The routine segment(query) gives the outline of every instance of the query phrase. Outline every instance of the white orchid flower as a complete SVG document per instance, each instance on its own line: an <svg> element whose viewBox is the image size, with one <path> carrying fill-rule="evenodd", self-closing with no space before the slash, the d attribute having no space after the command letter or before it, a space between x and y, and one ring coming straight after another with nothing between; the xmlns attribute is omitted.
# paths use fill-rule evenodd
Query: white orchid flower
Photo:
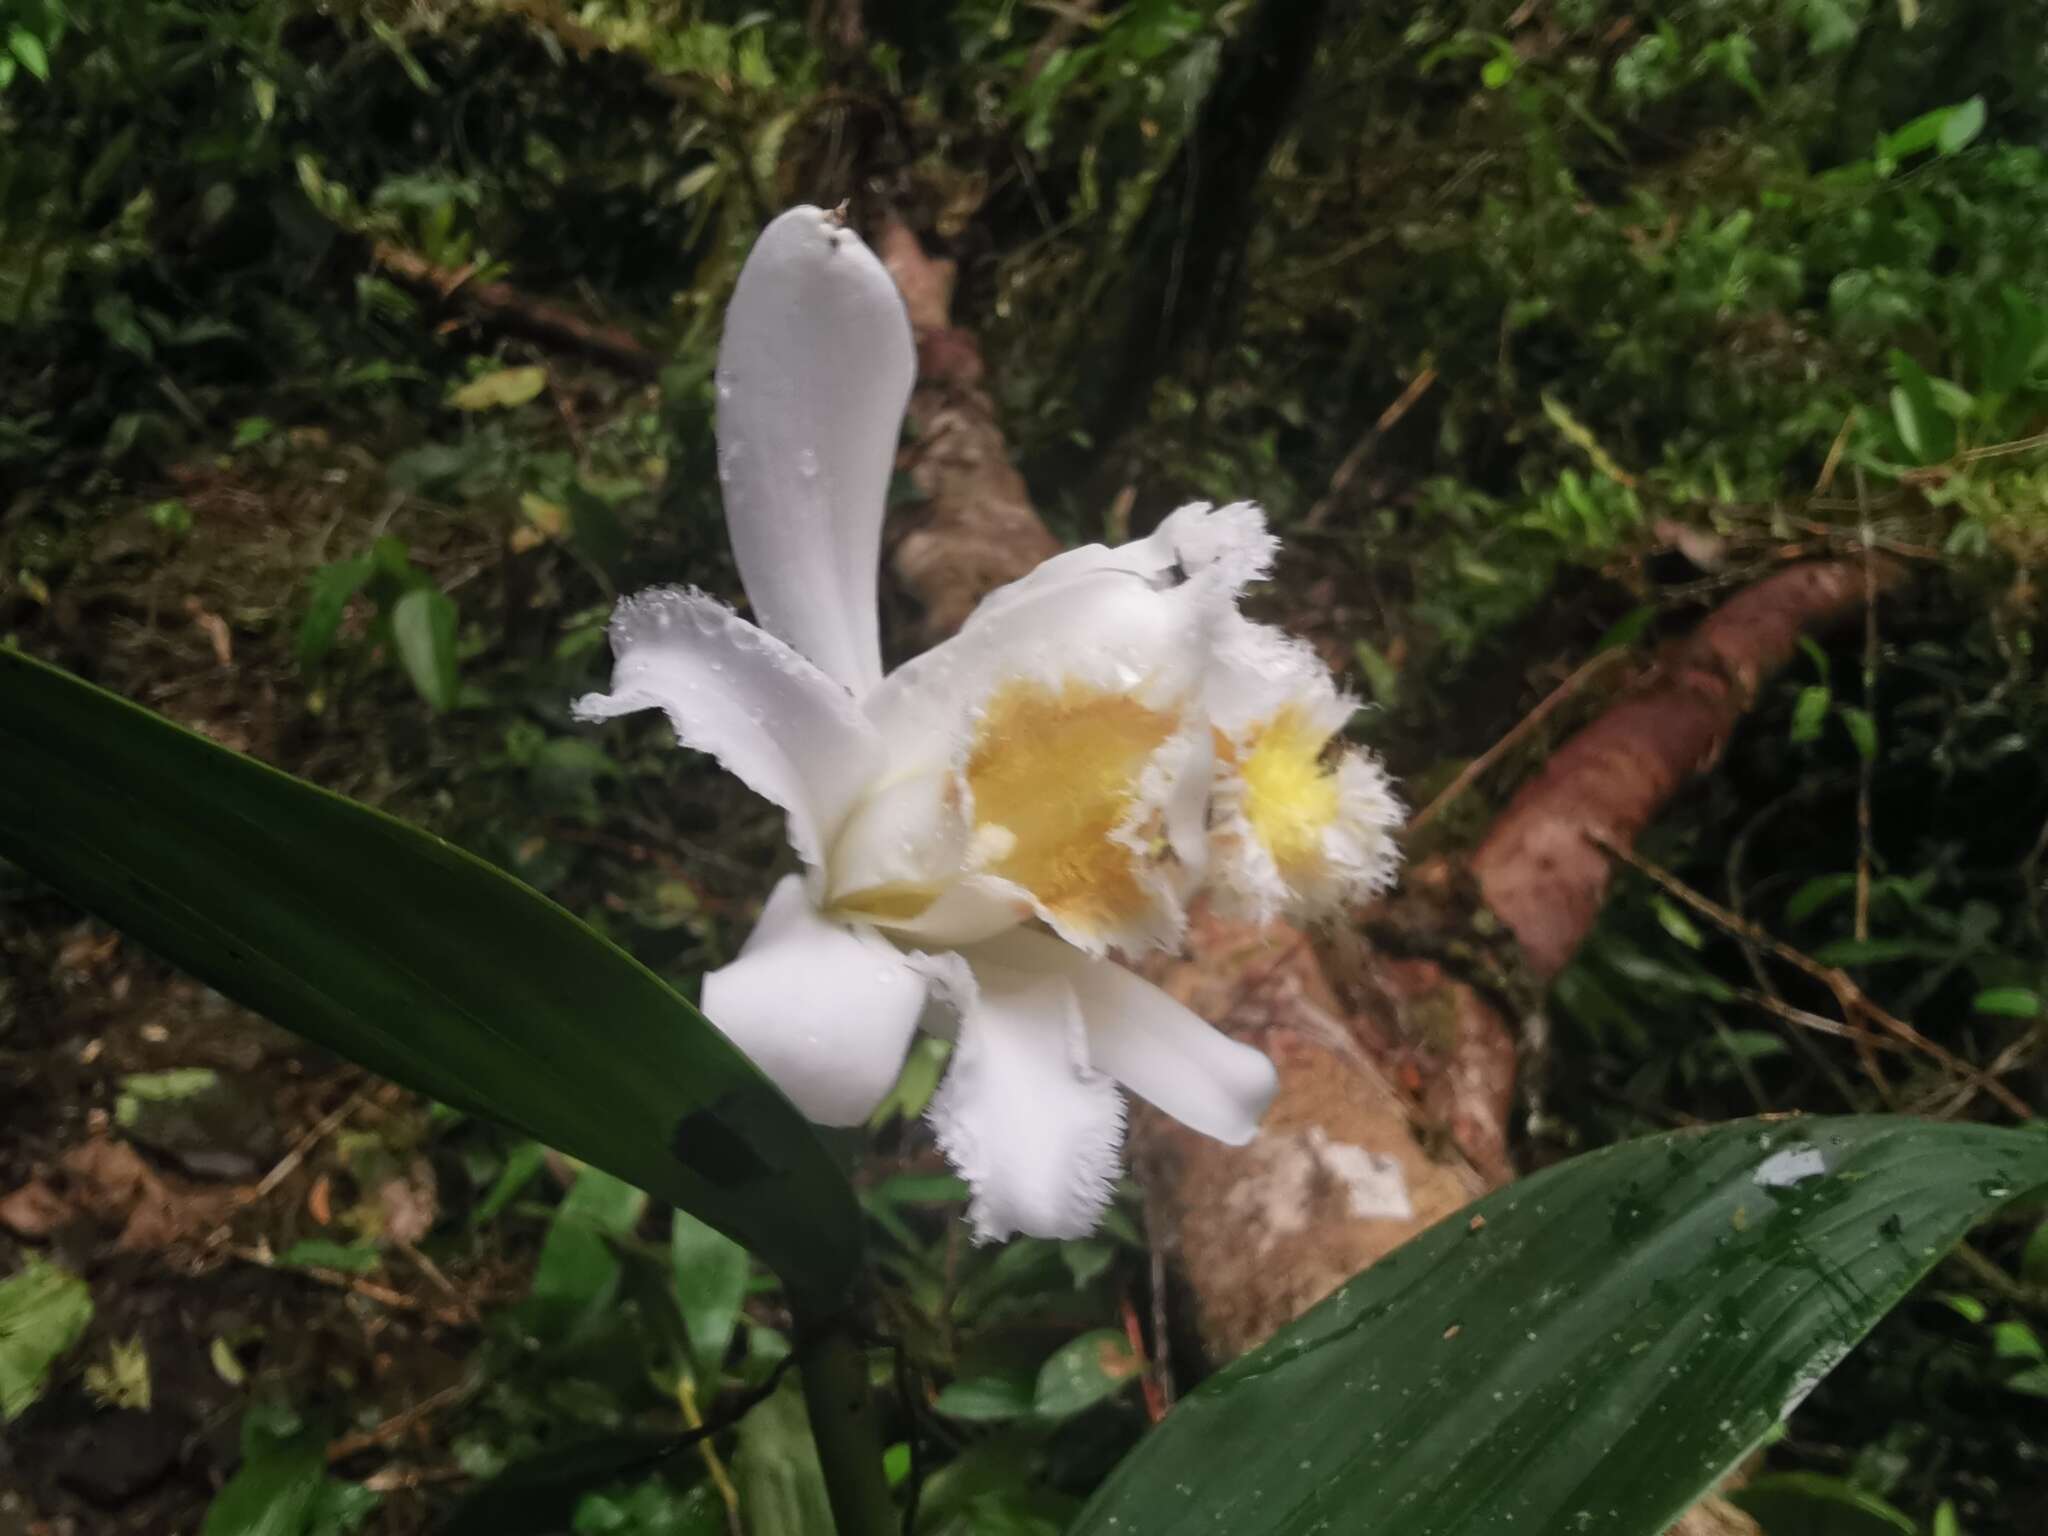
<svg viewBox="0 0 2048 1536"><path fill-rule="evenodd" d="M1188 901L1212 874L1222 900L1254 915L1317 910L1380 888L1391 875L1398 808L1374 762L1328 749L1352 709L1308 648L1239 616L1238 595L1268 568L1274 545L1254 507L1186 507L1134 544L1072 550L986 598L954 638L884 676L878 640L876 583L886 494L916 361L910 325L894 283L874 255L831 213L797 207L769 225L745 265L727 316L717 375L719 459L730 537L759 628L699 591L667 588L625 600L612 621L613 689L577 703L585 720L661 708L684 746L708 752L782 810L803 871L777 884L738 959L704 978L704 1012L815 1121L859 1124L892 1087L919 1023L958 1042L929 1112L940 1145L971 1186L975 1235L1073 1237L1094 1229L1119 1169L1125 1087L1192 1128L1233 1144L1250 1141L1276 1085L1272 1065L1107 957L1181 942Z"/></svg>

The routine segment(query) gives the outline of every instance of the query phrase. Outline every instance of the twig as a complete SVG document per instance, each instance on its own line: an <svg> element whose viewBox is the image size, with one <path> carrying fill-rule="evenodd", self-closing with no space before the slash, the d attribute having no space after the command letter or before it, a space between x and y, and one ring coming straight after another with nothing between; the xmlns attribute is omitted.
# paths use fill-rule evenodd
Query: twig
<svg viewBox="0 0 2048 1536"><path fill-rule="evenodd" d="M393 243L380 240L371 244L370 258L392 278L436 302L462 308L499 329L555 349L583 354L615 371L637 379L651 380L659 375L662 358L622 328L596 323L551 303L534 298L500 282L472 283L472 268L451 271Z"/></svg>
<svg viewBox="0 0 2048 1536"><path fill-rule="evenodd" d="M1816 482L1813 493L1814 498L1824 497L1832 487L1834 478L1859 415L1853 407L1846 416L1842 426L1832 444Z"/></svg>
<svg viewBox="0 0 2048 1536"><path fill-rule="evenodd" d="M368 1430L345 1435L329 1443L326 1449L326 1458L329 1464L337 1463L370 1448L386 1444L402 1435L409 1429L443 1409L465 1400L481 1387L484 1378L479 1374L465 1379L427 1397Z"/></svg>
<svg viewBox="0 0 2048 1536"><path fill-rule="evenodd" d="M275 1257L264 1248L230 1247L226 1251L231 1257L276 1272L300 1276L340 1289L345 1289L385 1306L424 1314L446 1324L460 1326L468 1321L461 1312L436 1306L364 1277L320 1266L280 1266Z"/></svg>
<svg viewBox="0 0 2048 1536"><path fill-rule="evenodd" d="M459 1291L435 1262L410 1241L394 1244L450 1301L472 1324L481 1324L481 1316L473 1302Z"/></svg>
<svg viewBox="0 0 2048 1536"><path fill-rule="evenodd" d="M1141 1388L1149 1421L1155 1425L1164 1419L1167 1410L1163 1392L1151 1369L1136 1308L1127 1293L1120 1300L1120 1311L1125 1333L1134 1356L1141 1362Z"/></svg>
<svg viewBox="0 0 2048 1536"><path fill-rule="evenodd" d="M372 1084L366 1079L359 1082L338 1107L323 1117L294 1144L262 1179L236 1202L235 1209L238 1213L260 1202L270 1194L302 1164L307 1155L351 1115L369 1091ZM231 1222L222 1222L208 1237L206 1247L213 1248L225 1243L231 1234Z"/></svg>
<svg viewBox="0 0 2048 1536"><path fill-rule="evenodd" d="M1312 530L1322 525L1384 435L1397 425L1439 378L1438 370L1432 366L1424 366L1396 399L1384 410L1341 463L1333 475L1326 493L1306 514L1301 525Z"/></svg>
<svg viewBox="0 0 2048 1536"><path fill-rule="evenodd" d="M1591 679L1615 660L1628 654L1626 646L1615 646L1598 653L1583 664L1555 688L1490 748L1472 761L1409 822L1409 831L1415 831L1426 825L1505 755L1512 751L1553 713L1573 696Z"/></svg>
<svg viewBox="0 0 2048 1536"><path fill-rule="evenodd" d="M1597 834L1588 834L1589 840L1610 857L1630 867L1731 934L1747 934L1765 950L1830 989L1849 1024L1872 1024L1939 1063L1944 1069L1972 1084L1973 1091L1988 1092L2004 1107L2023 1120L2032 1117L2032 1109L2012 1091L1877 1004L1841 968L1824 965L1715 902L1635 852Z"/></svg>

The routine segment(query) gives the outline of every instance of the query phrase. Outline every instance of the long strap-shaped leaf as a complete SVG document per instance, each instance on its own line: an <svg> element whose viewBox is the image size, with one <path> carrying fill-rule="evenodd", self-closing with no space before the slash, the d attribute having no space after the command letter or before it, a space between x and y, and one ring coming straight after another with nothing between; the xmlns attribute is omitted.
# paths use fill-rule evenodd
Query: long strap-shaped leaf
<svg viewBox="0 0 2048 1536"><path fill-rule="evenodd" d="M1394 1536L1654 1536L1765 1435L1976 1220L2048 1179L2048 1134L1887 1118L1737 1124L1627 1143L1580 1158L1508 1187L1414 1239L1187 1398L1115 1473L1077 1519L1068 1536L1381 1532Z"/></svg>
<svg viewBox="0 0 2048 1536"><path fill-rule="evenodd" d="M803 1117L696 1011L644 967L554 903L478 859L413 827L240 756L62 672L0 648L0 851L187 971L276 1022L439 1100L505 1122L700 1216L763 1256L803 1298L828 1307L845 1292L858 1261L859 1213L848 1185Z"/></svg>

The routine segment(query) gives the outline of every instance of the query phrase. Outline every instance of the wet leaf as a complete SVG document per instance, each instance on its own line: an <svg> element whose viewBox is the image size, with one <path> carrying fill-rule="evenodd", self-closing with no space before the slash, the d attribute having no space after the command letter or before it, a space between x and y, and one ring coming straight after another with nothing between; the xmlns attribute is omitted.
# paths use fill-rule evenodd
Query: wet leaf
<svg viewBox="0 0 2048 1536"><path fill-rule="evenodd" d="M1467 1536L1477 1529L1634 1536L1658 1532L1778 1424L1973 1223L2048 1179L2048 1133L1874 1117L1778 1123L1751 1121L1628 1142L1547 1170L1497 1192L1411 1241L1184 1400L1093 1497L1069 1536L1138 1536L1215 1529L1245 1536L1351 1528L1391 1518L1404 1536Z"/></svg>
<svg viewBox="0 0 2048 1536"><path fill-rule="evenodd" d="M56 1265L32 1258L24 1269L0 1283L0 1423L11 1422L35 1402L43 1390L51 1367L82 1335L94 1312L91 1297L85 1282Z"/></svg>
<svg viewBox="0 0 2048 1536"><path fill-rule="evenodd" d="M1139 1377L1144 1363L1121 1332L1104 1329L1084 1334L1063 1346L1042 1366L1036 1385L1034 1406L1037 1412L1051 1418L1066 1418L1117 1394Z"/></svg>
<svg viewBox="0 0 2048 1536"><path fill-rule="evenodd" d="M861 1218L850 1188L810 1126L723 1036L660 980L571 915L490 865L410 826L281 774L15 652L0 650L0 853L235 1000L443 1103L508 1124L701 1216L755 1250L809 1299L835 1304L857 1269Z"/></svg>

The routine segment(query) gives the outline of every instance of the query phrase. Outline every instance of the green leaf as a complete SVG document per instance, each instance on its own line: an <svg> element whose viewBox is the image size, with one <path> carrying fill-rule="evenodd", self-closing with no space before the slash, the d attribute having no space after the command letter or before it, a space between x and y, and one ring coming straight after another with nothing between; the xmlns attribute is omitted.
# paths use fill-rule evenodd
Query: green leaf
<svg viewBox="0 0 2048 1536"><path fill-rule="evenodd" d="M1854 873L1836 873L1812 878L1803 884L1787 901L1785 915L1788 922L1799 923L1853 891L1859 879Z"/></svg>
<svg viewBox="0 0 2048 1536"><path fill-rule="evenodd" d="M836 1303L858 1269L860 1210L830 1154L804 1119L723 1036L654 975L562 909L489 865L421 831L240 756L21 654L0 650L0 852L202 980L275 1021L455 1108L495 1119L688 1209L760 1254L807 1302Z"/></svg>
<svg viewBox="0 0 2048 1536"><path fill-rule="evenodd" d="M747 1288L750 1265L746 1252L714 1229L681 1211L675 1214L671 1235L671 1264L675 1290L686 1333L699 1371L714 1383L730 1346Z"/></svg>
<svg viewBox="0 0 2048 1536"><path fill-rule="evenodd" d="M559 1536L588 1490L655 1467L675 1452L674 1436L635 1433L604 1436L586 1440L518 1462L465 1496L434 1531L434 1536Z"/></svg>
<svg viewBox="0 0 2048 1536"><path fill-rule="evenodd" d="M10 29L8 39L9 51L21 66L40 81L48 81L48 56L42 40L22 26L16 25Z"/></svg>
<svg viewBox="0 0 2048 1536"><path fill-rule="evenodd" d="M835 1530L818 1455L803 1400L794 1380L787 1380L772 1396L751 1410L741 1422L733 1469L750 1536L825 1536Z"/></svg>
<svg viewBox="0 0 2048 1536"><path fill-rule="evenodd" d="M1860 756L1867 761L1875 761L1879 746L1877 727L1871 715L1862 708L1845 705L1840 710L1841 717Z"/></svg>
<svg viewBox="0 0 2048 1536"><path fill-rule="evenodd" d="M584 1168L556 1210L537 1265L522 1315L535 1334L551 1340L568 1339L590 1320L607 1310L618 1293L622 1270L620 1261L609 1240L631 1232L646 1209L646 1196L641 1190L597 1168Z"/></svg>
<svg viewBox="0 0 2048 1536"><path fill-rule="evenodd" d="M2048 1178L2048 1134L1874 1116L1784 1123L1751 1121L1627 1142L1549 1169L1497 1192L1411 1241L1184 1400L1099 1489L1068 1536L1136 1536L1218 1529L1245 1536L1361 1528L1397 1513L1401 1536L1467 1536L1481 1529L1633 1536L1659 1531L1771 1431L1975 1221Z"/></svg>
<svg viewBox="0 0 2048 1536"><path fill-rule="evenodd" d="M470 1224L473 1229L483 1226L500 1214L531 1180L543 1165L546 1157L546 1148L536 1141L521 1140L508 1151L504 1165L490 1189L471 1214Z"/></svg>
<svg viewBox="0 0 2048 1536"><path fill-rule="evenodd" d="M391 622L394 641L401 661L420 695L439 713L454 707L457 695L456 637L459 618L455 603L444 593L430 587L417 587L401 596L392 609Z"/></svg>
<svg viewBox="0 0 2048 1536"><path fill-rule="evenodd" d="M2001 987L1980 991L1972 1001L1972 1011L1982 1014L2027 1019L2039 1017L2041 1013L2041 1001L2036 991L2023 987Z"/></svg>
<svg viewBox="0 0 2048 1536"><path fill-rule="evenodd" d="M2048 1220L2044 1220L2031 1235L2023 1251L2020 1265L2022 1278L2032 1286L2048 1286Z"/></svg>
<svg viewBox="0 0 2048 1536"><path fill-rule="evenodd" d="M90 1292L83 1281L56 1265L32 1258L23 1270L0 1283L0 1424L13 1421L39 1398L54 1362L77 1342L94 1314Z"/></svg>
<svg viewBox="0 0 2048 1536"><path fill-rule="evenodd" d="M201 1536L304 1536L311 1522L315 1500L325 1479L325 1459L322 1438L287 1417L284 1433L274 1432L264 1413L253 1410L243 1426L243 1463L208 1508Z"/></svg>
<svg viewBox="0 0 2048 1536"><path fill-rule="evenodd" d="M361 590L377 568L373 556L365 555L321 566L309 579L310 601L294 642L295 653L301 665L311 665L319 661L331 650L349 601Z"/></svg>
<svg viewBox="0 0 2048 1536"><path fill-rule="evenodd" d="M1795 1472L1762 1477L1728 1495L1729 1501L1756 1518L1767 1536L1919 1536L1914 1522L1883 1500L1840 1479L1813 1473Z"/></svg>
<svg viewBox="0 0 2048 1536"><path fill-rule="evenodd" d="M1934 382L1908 354L1895 348L1890 355L1890 364L1898 385L1891 393L1892 415L1901 443L1917 465L1942 463L1953 455L1956 445L1955 421L1941 408Z"/></svg>
<svg viewBox="0 0 2048 1536"><path fill-rule="evenodd" d="M1978 95L1948 109L1941 119L1936 138L1936 148L1941 155L1955 154L1977 139L1986 125L1987 111L1985 97Z"/></svg>
<svg viewBox="0 0 2048 1536"><path fill-rule="evenodd" d="M297 1241L278 1256L275 1262L279 1267L294 1268L329 1269L351 1274L366 1274L378 1268L381 1258L373 1243L345 1244L326 1239L310 1238Z"/></svg>
<svg viewBox="0 0 2048 1536"><path fill-rule="evenodd" d="M938 1394L933 1407L942 1415L969 1422L1000 1422L1025 1417L1033 1412L1036 1400L1034 1383L1027 1379L1007 1376L980 1376L951 1383Z"/></svg>
<svg viewBox="0 0 2048 1536"><path fill-rule="evenodd" d="M481 375L456 389L449 395L449 404L459 410L471 412L522 405L535 399L547 385L547 372L543 366L505 368Z"/></svg>
<svg viewBox="0 0 2048 1536"><path fill-rule="evenodd" d="M1698 950L1704 947L1704 937L1682 908L1664 896L1653 894L1650 899L1653 912L1659 924L1667 934L1688 948Z"/></svg>
<svg viewBox="0 0 2048 1536"><path fill-rule="evenodd" d="M1063 1345L1042 1367L1037 1380L1034 1405L1037 1412L1049 1418L1066 1418L1119 1393L1141 1375L1144 1364L1122 1332L1110 1328L1087 1333Z"/></svg>
<svg viewBox="0 0 2048 1536"><path fill-rule="evenodd" d="M1810 685L1802 689L1795 705L1790 728L1790 739L1796 743L1810 743L1818 739L1831 701L1831 691L1824 685Z"/></svg>

